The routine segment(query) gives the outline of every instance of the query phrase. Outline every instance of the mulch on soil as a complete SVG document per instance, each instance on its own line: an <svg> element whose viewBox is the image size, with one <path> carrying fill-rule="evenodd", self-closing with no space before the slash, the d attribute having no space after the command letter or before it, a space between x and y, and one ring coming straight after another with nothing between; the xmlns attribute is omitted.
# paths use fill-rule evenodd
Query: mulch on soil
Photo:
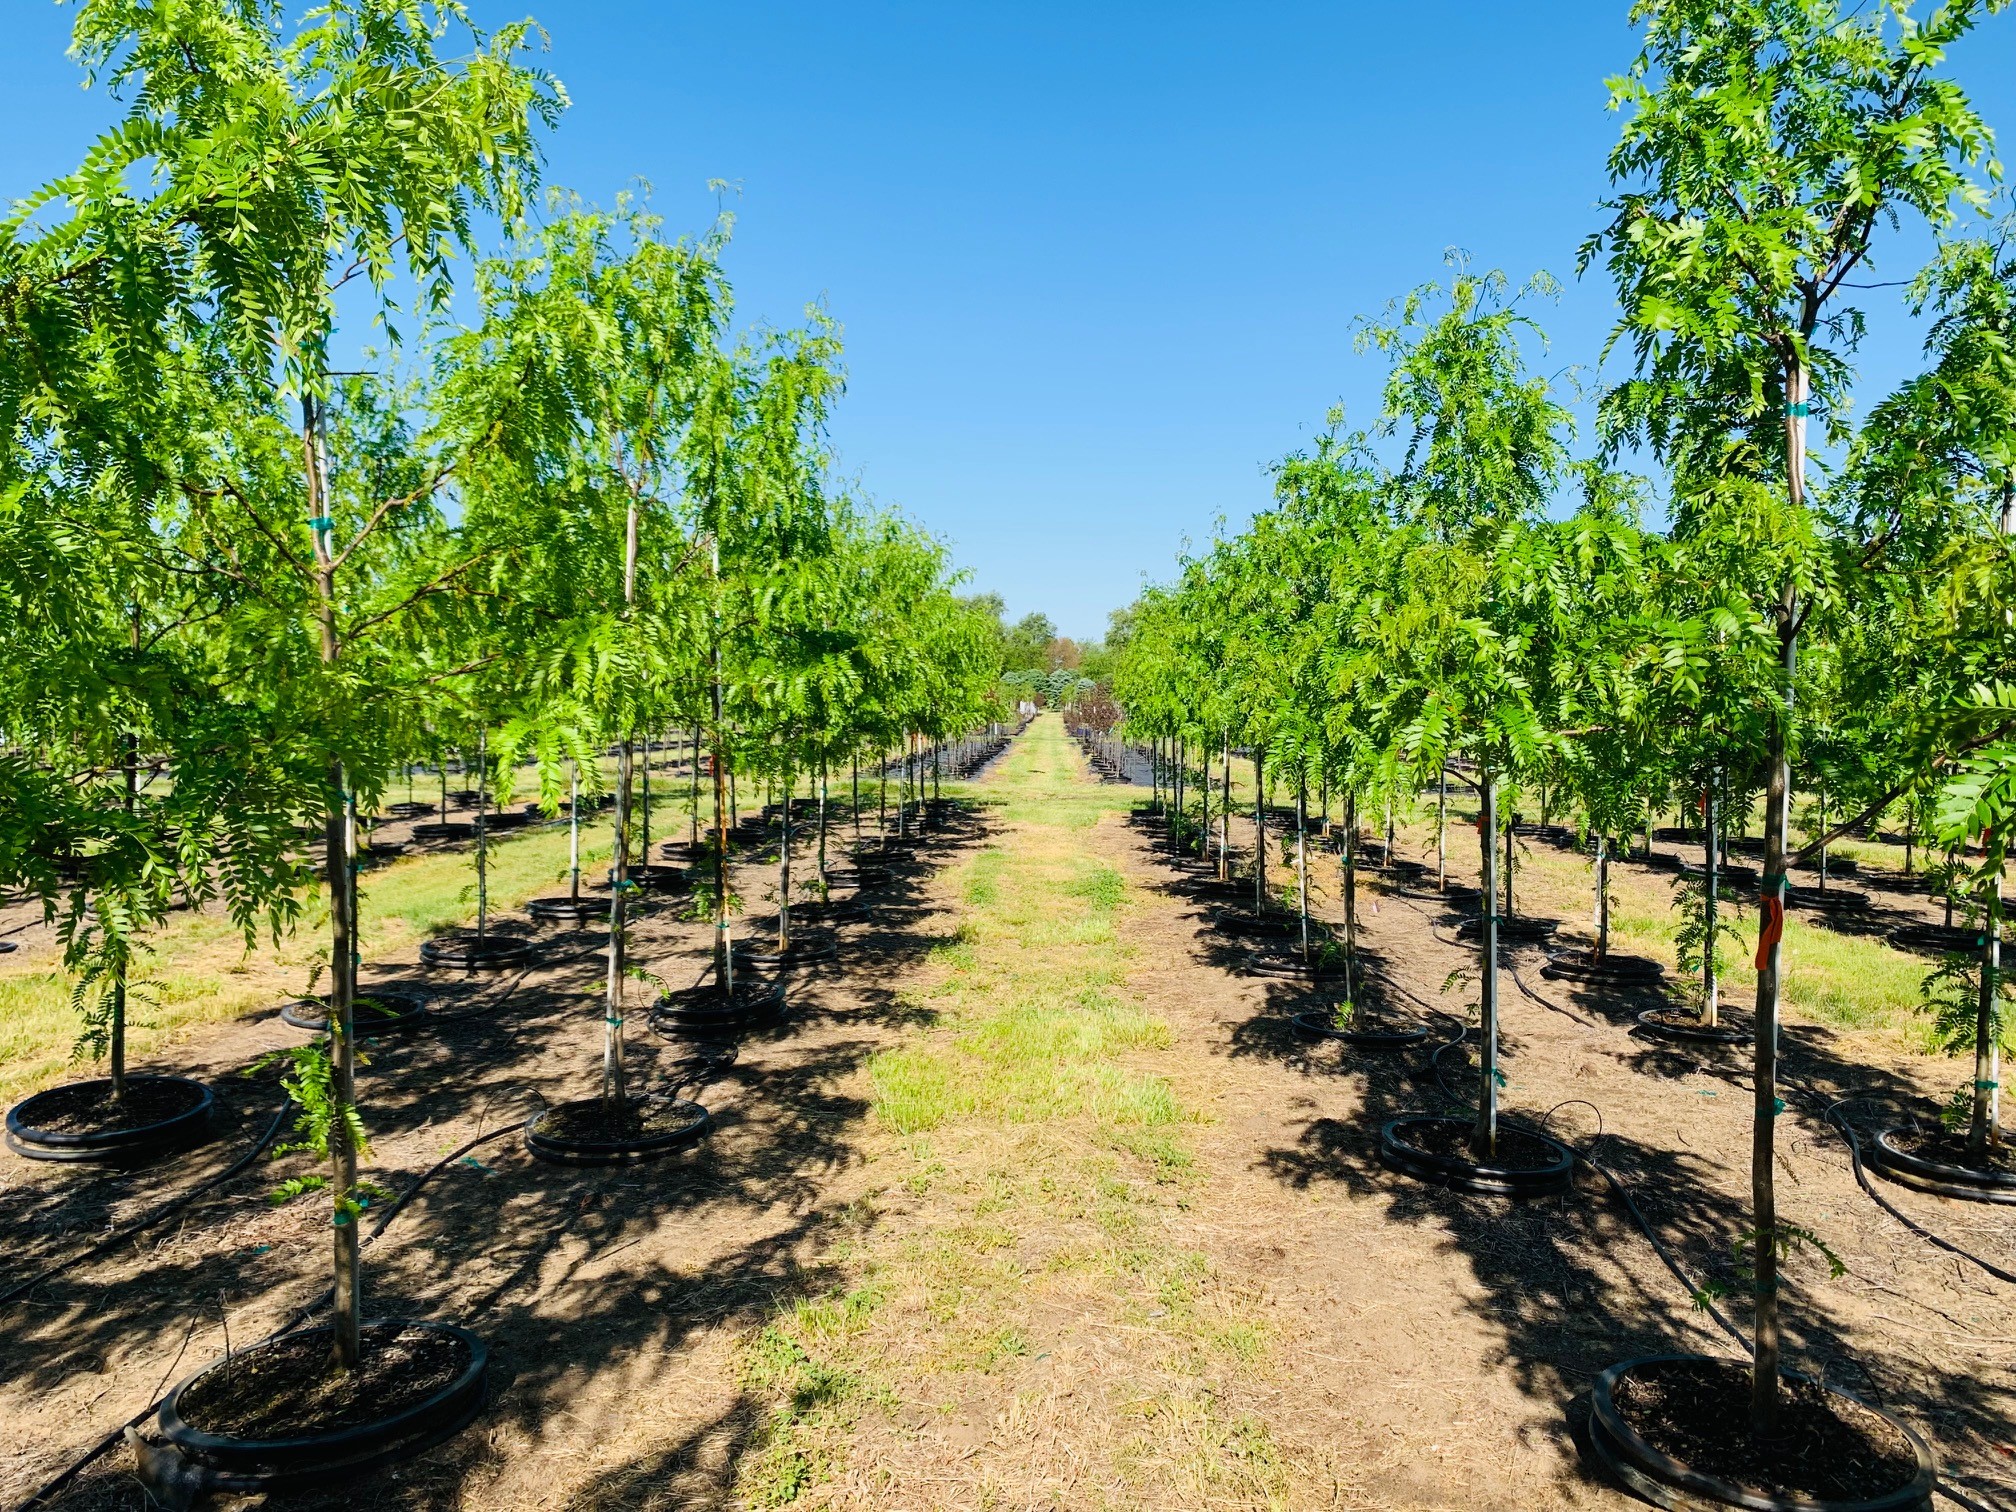
<svg viewBox="0 0 2016 1512"><path fill-rule="evenodd" d="M1497 1130L1496 1153L1482 1160L1485 1164L1513 1170L1538 1170L1552 1167L1559 1157L1547 1141L1514 1127L1501 1123ZM1480 1159L1473 1148L1471 1123L1467 1119L1455 1121L1410 1124L1404 1132L1405 1142L1432 1155L1470 1160Z"/></svg>
<svg viewBox="0 0 2016 1512"><path fill-rule="evenodd" d="M39 1095L33 1113L32 1126L40 1133L85 1134L143 1128L187 1112L201 1100L202 1089L193 1083L171 1080L136 1080L129 1083L124 1098L115 1103L109 1096L108 1083L101 1081L64 1084Z"/></svg>
<svg viewBox="0 0 2016 1512"><path fill-rule="evenodd" d="M1916 1471L1916 1458L1904 1435L1877 1413L1803 1378L1783 1380L1778 1440L1766 1443L1752 1437L1749 1426L1749 1371L1738 1361L1702 1360L1656 1362L1633 1369L1618 1382L1614 1396L1620 1415L1651 1447L1690 1468L1732 1482L1753 1493L1771 1497L1823 1500L1867 1500L1906 1484Z"/></svg>
<svg viewBox="0 0 2016 1512"><path fill-rule="evenodd" d="M250 1440L269 1440L331 1433L387 1419L414 1406L451 1384L469 1364L469 1348L462 1339L443 1331L393 1323L363 1326L363 1357L352 1372L333 1368L329 1334L321 1329L289 1335L230 1357L194 1380L176 1404L184 1421L201 1432Z"/></svg>

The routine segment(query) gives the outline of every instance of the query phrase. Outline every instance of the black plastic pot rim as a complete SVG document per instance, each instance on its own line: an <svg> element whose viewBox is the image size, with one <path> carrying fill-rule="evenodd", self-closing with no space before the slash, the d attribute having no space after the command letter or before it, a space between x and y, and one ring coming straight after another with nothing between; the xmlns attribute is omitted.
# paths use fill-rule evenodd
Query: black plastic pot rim
<svg viewBox="0 0 2016 1512"><path fill-rule="evenodd" d="M1935 1195L2003 1205L2016 1204L2016 1173L1989 1171L1926 1159L1897 1148L1894 1138L1910 1131L1902 1126L1878 1132L1865 1154L1866 1163L1892 1181Z"/></svg>
<svg viewBox="0 0 2016 1512"><path fill-rule="evenodd" d="M304 1470L316 1465L341 1462L391 1442L426 1431L458 1412L469 1398L479 1405L488 1361L488 1347L473 1333L451 1324L410 1320L374 1320L366 1327L390 1324L448 1334L461 1340L469 1352L468 1362L456 1379L427 1398L380 1420L322 1434L255 1440L208 1433L192 1427L182 1420L178 1407L184 1392L204 1375L256 1352L260 1344L205 1367L179 1382L162 1402L157 1414L158 1429L177 1448L205 1462L220 1466L255 1466L276 1470ZM324 1334L331 1332L326 1324L306 1332Z"/></svg>
<svg viewBox="0 0 2016 1512"><path fill-rule="evenodd" d="M479 941L473 938L438 937L421 942L420 955L425 964L441 968L471 970L497 970L508 969L524 964L535 955L535 942L519 936L489 935Z"/></svg>
<svg viewBox="0 0 2016 1512"><path fill-rule="evenodd" d="M1571 1190L1574 1156L1565 1146L1538 1131L1520 1131L1551 1146L1557 1157L1544 1167L1519 1167L1482 1163L1466 1157L1443 1155L1422 1148L1404 1137L1410 1127L1433 1123L1453 1124L1468 1129L1472 1119L1445 1115L1416 1114L1386 1120L1379 1129L1379 1153L1382 1163L1403 1174L1453 1188L1488 1195L1531 1197L1559 1194Z"/></svg>
<svg viewBox="0 0 2016 1512"><path fill-rule="evenodd" d="M1636 1015L1636 1024L1645 1033L1653 1037L1678 1042L1725 1045L1735 1045L1749 1042L1752 1037L1751 1031L1730 1028L1726 1026L1681 1025L1662 1021L1654 1016L1663 1010L1651 1009Z"/></svg>
<svg viewBox="0 0 2016 1512"><path fill-rule="evenodd" d="M132 1161L180 1150L200 1141L206 1133L217 1100L213 1088L189 1078L154 1075L128 1075L127 1085L169 1082L198 1089L199 1095L188 1110L155 1123L125 1129L76 1133L37 1129L32 1122L32 1109L39 1099L76 1085L110 1088L110 1079L98 1079L51 1088L23 1099L6 1112L6 1145L25 1158L56 1162Z"/></svg>
<svg viewBox="0 0 2016 1512"><path fill-rule="evenodd" d="M548 897L532 899L526 906L527 915L536 919L577 922L608 917L612 906L610 897L588 895L579 898L563 897Z"/></svg>
<svg viewBox="0 0 2016 1512"><path fill-rule="evenodd" d="M1588 982L1599 985L1641 986L1657 984L1664 977L1664 968L1660 963L1634 956L1607 956L1598 961L1584 952L1563 952L1553 955L1540 969L1541 975L1550 980Z"/></svg>
<svg viewBox="0 0 2016 1512"><path fill-rule="evenodd" d="M539 1123L559 1108L598 1105L601 1099L581 1099L533 1114L525 1123L524 1133L527 1150L538 1158L557 1165L590 1166L641 1163L665 1157L698 1141L712 1129L711 1115L702 1105L681 1099L677 1105L695 1115L683 1127L633 1139L603 1140L576 1140L540 1133Z"/></svg>
<svg viewBox="0 0 2016 1512"><path fill-rule="evenodd" d="M1298 1034L1311 1038L1336 1040L1363 1049L1401 1049L1420 1044L1428 1038L1430 1031L1426 1026L1387 1029L1373 1028L1339 1028L1328 1014L1315 1011L1294 1014L1292 1022Z"/></svg>
<svg viewBox="0 0 2016 1512"><path fill-rule="evenodd" d="M1713 1359L1707 1356L1673 1353L1635 1357L1601 1371L1591 1388L1590 1447L1601 1464L1633 1491L1658 1505L1686 1512L1703 1500L1752 1512L1915 1512L1928 1506L1938 1483L1936 1462L1923 1438L1895 1416L1849 1393L1792 1372L1782 1372L1785 1379L1807 1381L1884 1419L1905 1437L1918 1463L1911 1481L1876 1498L1817 1500L1771 1496L1751 1491L1678 1461L1651 1446L1622 1418L1614 1399L1615 1385L1627 1373L1650 1364ZM1749 1372L1748 1360L1716 1360Z"/></svg>
<svg viewBox="0 0 2016 1512"><path fill-rule="evenodd" d="M358 992L357 997L407 1005L404 1011L391 1016L372 1015L360 1019L353 1004L353 1029L362 1036L377 1032L391 1032L412 1027L425 1017L425 999L412 992L388 989L380 991L366 989ZM316 1033L327 1032L327 999L300 998L283 1005L280 1016L290 1027ZM299 1008L312 1012L296 1012Z"/></svg>

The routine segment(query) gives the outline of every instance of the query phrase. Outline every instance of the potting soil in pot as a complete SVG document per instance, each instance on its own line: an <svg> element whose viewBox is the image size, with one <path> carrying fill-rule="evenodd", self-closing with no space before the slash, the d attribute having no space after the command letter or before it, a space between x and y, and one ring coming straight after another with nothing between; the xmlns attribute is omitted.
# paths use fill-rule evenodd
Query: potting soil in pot
<svg viewBox="0 0 2016 1512"><path fill-rule="evenodd" d="M2016 1153L2007 1145L1990 1145L1980 1151L1970 1151L1965 1132L1940 1128L1919 1127L1895 1132L1890 1137L1890 1143L1899 1151L1922 1160L1971 1170L2004 1174L2016 1174Z"/></svg>
<svg viewBox="0 0 2016 1512"><path fill-rule="evenodd" d="M696 1104L660 1098L632 1100L612 1118L606 1104L597 1100L561 1104L536 1119L536 1133L545 1138L581 1143L645 1139L686 1129L692 1124L698 1111Z"/></svg>
<svg viewBox="0 0 2016 1512"><path fill-rule="evenodd" d="M1786 1378L1781 1385L1779 1438L1766 1445L1749 1434L1749 1367L1734 1362L1702 1359L1654 1362L1632 1369L1617 1382L1613 1396L1623 1420L1654 1449L1692 1468L1769 1497L1827 1500L1868 1500L1909 1482L1918 1462L1906 1437L1880 1415L1810 1381Z"/></svg>
<svg viewBox="0 0 2016 1512"><path fill-rule="evenodd" d="M1466 1160L1477 1160L1471 1145L1472 1124L1466 1119L1417 1123L1406 1126L1402 1134L1406 1143L1429 1154ZM1483 1164L1514 1170L1539 1170L1553 1166L1559 1158L1551 1143L1521 1130L1501 1125L1497 1132L1497 1153Z"/></svg>
<svg viewBox="0 0 2016 1512"><path fill-rule="evenodd" d="M172 1080L135 1080L129 1083L125 1098L114 1104L103 1081L60 1086L38 1096L33 1111L32 1125L37 1133L82 1134L147 1127L186 1113L201 1100L202 1088L195 1084Z"/></svg>
<svg viewBox="0 0 2016 1512"><path fill-rule="evenodd" d="M250 1349L200 1376L181 1396L177 1409L188 1426L213 1435L259 1440L326 1434L386 1419L449 1387L469 1364L468 1346L454 1334L397 1323L365 1324L362 1359L355 1370L340 1373L330 1368L330 1336L326 1330L311 1330Z"/></svg>

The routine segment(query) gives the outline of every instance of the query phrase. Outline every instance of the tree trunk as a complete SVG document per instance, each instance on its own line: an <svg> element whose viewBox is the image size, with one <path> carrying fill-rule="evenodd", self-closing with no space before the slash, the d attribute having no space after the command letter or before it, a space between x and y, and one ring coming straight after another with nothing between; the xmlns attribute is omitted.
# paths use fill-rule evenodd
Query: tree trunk
<svg viewBox="0 0 2016 1512"><path fill-rule="evenodd" d="M487 934L487 732L479 732L479 752L477 786L477 810L475 821L478 919L476 933L480 941Z"/></svg>
<svg viewBox="0 0 2016 1512"><path fill-rule="evenodd" d="M1343 885L1343 900L1346 937L1345 966L1345 1001L1347 1005L1355 1004L1355 959L1356 937L1355 901L1358 847L1356 787L1347 789L1345 797L1345 827Z"/></svg>
<svg viewBox="0 0 2016 1512"><path fill-rule="evenodd" d="M777 939L777 947L780 952L788 950L791 942L791 899L792 803L795 783L787 766L783 786L783 800L781 814L782 837L779 862L779 905Z"/></svg>
<svg viewBox="0 0 2016 1512"><path fill-rule="evenodd" d="M1256 911L1265 911L1267 904L1266 879L1266 827L1264 765L1264 752L1256 745L1253 758L1256 788L1254 802L1255 826L1255 899Z"/></svg>
<svg viewBox="0 0 2016 1512"><path fill-rule="evenodd" d="M1968 1144L1969 1152L1980 1156L2000 1146L1999 1109L1999 967L2002 902L2000 878L1996 878L1984 890L1984 925L1975 1033L1974 1081Z"/></svg>
<svg viewBox="0 0 2016 1512"><path fill-rule="evenodd" d="M611 897L610 932L606 955L604 1057L601 1096L606 1109L614 1116L627 1106L623 1037L626 970L626 923L630 885L628 879L632 754L631 741L627 733L618 748Z"/></svg>
<svg viewBox="0 0 2016 1512"><path fill-rule="evenodd" d="M1760 942L1756 1009L1752 1160L1754 1259L1754 1346L1750 1415L1753 1437L1775 1437L1779 1421L1781 1328L1779 1306L1775 1171L1775 1121L1779 1106L1776 1090L1783 927L1769 931ZM1777 607L1782 706L1771 718L1761 913L1766 913L1774 891L1782 920L1790 794L1790 721L1795 689L1799 605L1795 585L1785 584ZM1786 452L1789 501L1795 511L1803 505L1808 380L1802 362L1788 364L1786 387Z"/></svg>
<svg viewBox="0 0 2016 1512"><path fill-rule="evenodd" d="M723 701L720 648L717 640L712 651L711 705L713 716L712 743L710 754L714 778L716 834L715 858L715 972L717 988L724 995L732 994L734 984L729 916L728 856L731 792L723 725Z"/></svg>
<svg viewBox="0 0 2016 1512"><path fill-rule="evenodd" d="M1447 816L1447 769L1445 763L1438 772L1437 836L1436 841L1437 871L1437 884L1438 892L1446 889L1447 877L1446 830Z"/></svg>
<svg viewBox="0 0 2016 1512"><path fill-rule="evenodd" d="M1609 861L1606 835L1599 833L1596 840L1595 864L1596 880L1596 905L1595 916L1596 936L1595 959L1602 962L1607 956L1610 926L1610 912L1607 886Z"/></svg>
<svg viewBox="0 0 2016 1512"><path fill-rule="evenodd" d="M356 1218L357 1151L350 1132L350 1113L355 1101L354 1005L357 955L355 924L355 876L350 850L352 804L344 765L336 760L328 767L329 801L325 814L325 873L331 908L331 988L327 1015L330 1098L335 1110L329 1143L335 1285L332 1312L332 1365L339 1371L354 1370L361 1358L361 1265ZM304 471L316 560L317 609L321 664L332 673L342 657L337 615L336 568L317 400L304 396L302 435Z"/></svg>
<svg viewBox="0 0 2016 1512"><path fill-rule="evenodd" d="M1516 817L1508 813L1504 827L1503 915L1507 918L1513 917L1515 911L1513 893L1515 850L1515 833Z"/></svg>
<svg viewBox="0 0 2016 1512"><path fill-rule="evenodd" d="M1498 966L1497 959L1498 922L1497 899L1497 791L1495 775L1486 767L1480 770L1480 851L1481 857L1480 920L1480 1072L1477 1115L1472 1140L1473 1158L1485 1162L1495 1158L1497 1151Z"/></svg>
<svg viewBox="0 0 2016 1512"><path fill-rule="evenodd" d="M1306 850L1306 781L1298 777L1296 824L1296 861L1301 952L1305 964L1309 959L1310 950Z"/></svg>
<svg viewBox="0 0 2016 1512"><path fill-rule="evenodd" d="M1719 834L1718 774L1713 774L1705 788L1703 801L1705 886L1704 915L1706 938L1704 946L1702 1023L1711 1029L1719 1024L1719 978L1716 959L1718 926L1720 855Z"/></svg>
<svg viewBox="0 0 2016 1512"><path fill-rule="evenodd" d="M1231 880L1231 869L1229 851L1229 827L1232 804L1232 762L1228 729L1223 738L1223 785L1221 798L1220 833L1218 876L1220 882L1229 884Z"/></svg>

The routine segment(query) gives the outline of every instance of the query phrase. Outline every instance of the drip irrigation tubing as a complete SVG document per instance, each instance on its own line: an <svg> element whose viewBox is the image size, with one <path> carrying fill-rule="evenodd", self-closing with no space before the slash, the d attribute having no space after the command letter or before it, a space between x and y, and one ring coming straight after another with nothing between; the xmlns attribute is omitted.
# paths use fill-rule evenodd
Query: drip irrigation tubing
<svg viewBox="0 0 2016 1512"><path fill-rule="evenodd" d="M1838 1099L1824 1108L1823 1120L1841 1134L1848 1146L1853 1172L1859 1185L1877 1205L1911 1232L1937 1248L1969 1262L1996 1279L2016 1285L2016 1274L1976 1255L1920 1224L1888 1200L1868 1178L1861 1152L1859 1136L1840 1109L1857 1102L1881 1101L1888 1095L1878 1092L1860 1092ZM1823 1101L1823 1095L1789 1080L1784 1083L1817 1102Z"/></svg>
<svg viewBox="0 0 2016 1512"><path fill-rule="evenodd" d="M289 1108L284 1105L256 1145L227 1170L142 1222L105 1239L90 1250L0 1296L0 1306L42 1283L56 1271L90 1258L159 1221L193 1197L239 1173L270 1145L282 1126ZM102 1437L93 1446L18 1506L18 1512L36 1512L61 1495L84 1471L123 1441L128 1430L135 1429L158 1409L169 1381L166 1375L148 1405ZM360 1252L376 1241L405 1207L433 1178L480 1147L518 1132L521 1124L515 1121L479 1134L442 1157L400 1192L378 1217L360 1244ZM673 1095L703 1086L736 1058L733 1053L703 1052L674 1061L672 1070L690 1070L696 1074L674 1085ZM333 1300L333 1286L292 1313L285 1322L257 1343L267 1343L299 1328ZM527 967L495 1003L453 1017L494 1010L511 996L535 967ZM543 1105L545 1097L532 1087L504 1088L509 1093L528 1093ZM600 950L600 946L574 955L576 959ZM478 1121L488 1117L489 1106L486 1102Z"/></svg>
<svg viewBox="0 0 2016 1512"><path fill-rule="evenodd" d="M235 1177L253 1163L277 1138L293 1106L291 1102L283 1104L251 1147L228 1167L160 1206L152 1212L125 1225L85 1249L0 1293L0 1309L16 1302L56 1275L95 1258L165 1221L205 1194Z"/></svg>
<svg viewBox="0 0 2016 1512"><path fill-rule="evenodd" d="M36 1512L57 1498L91 1465L122 1442L127 1432L136 1428L157 1409L166 1394L159 1393L142 1409L106 1434L81 1456L20 1504L16 1512ZM443 1157L414 1180L389 1204L360 1245L360 1251L376 1240L405 1206L434 1176L483 1145L518 1132L519 1124L511 1123L473 1138ZM333 1299L333 1286L299 1308L282 1325L248 1348L255 1348L295 1331Z"/></svg>

